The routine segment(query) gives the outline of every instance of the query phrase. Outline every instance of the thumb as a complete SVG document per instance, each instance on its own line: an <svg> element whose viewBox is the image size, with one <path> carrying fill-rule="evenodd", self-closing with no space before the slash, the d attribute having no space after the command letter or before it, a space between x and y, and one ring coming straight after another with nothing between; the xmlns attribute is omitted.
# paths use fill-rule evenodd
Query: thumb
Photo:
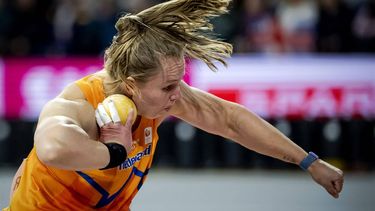
<svg viewBox="0 0 375 211"><path fill-rule="evenodd" d="M334 187L337 192L341 192L343 185L343 181L341 180L337 180L332 182Z"/></svg>

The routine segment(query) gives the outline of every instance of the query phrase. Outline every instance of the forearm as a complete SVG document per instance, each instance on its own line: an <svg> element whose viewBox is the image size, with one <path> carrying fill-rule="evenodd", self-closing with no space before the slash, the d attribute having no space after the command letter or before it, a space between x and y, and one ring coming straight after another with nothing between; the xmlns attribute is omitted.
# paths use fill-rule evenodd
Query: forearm
<svg viewBox="0 0 375 211"><path fill-rule="evenodd" d="M235 141L249 149L253 150L259 153L276 158L289 163L299 164L307 154L304 150L293 142L274 127L270 124L245 108L241 106L237 108L233 109L229 123L231 132L229 133L231 134L229 138Z"/></svg>
<svg viewBox="0 0 375 211"><path fill-rule="evenodd" d="M257 152L266 155L279 159L283 161L298 164L307 156L307 153L300 147L294 143L271 125L253 113L247 111L244 107L233 104L227 108L229 118L230 117L228 122L229 132L227 132L232 140L236 141L244 146ZM307 169L310 174L315 181L327 190L333 197L338 198L343 186L343 172L339 169L319 159L313 162Z"/></svg>
<svg viewBox="0 0 375 211"><path fill-rule="evenodd" d="M61 140L55 140L55 143L51 143L51 146L41 147L43 148L36 148L39 159L44 163L49 166L67 170L86 170L99 169L105 167L109 162L109 155L108 148L102 143L97 141L91 140L83 141L75 140L75 143L71 143ZM65 142L62 145L61 142ZM69 147L65 146L69 144Z"/></svg>

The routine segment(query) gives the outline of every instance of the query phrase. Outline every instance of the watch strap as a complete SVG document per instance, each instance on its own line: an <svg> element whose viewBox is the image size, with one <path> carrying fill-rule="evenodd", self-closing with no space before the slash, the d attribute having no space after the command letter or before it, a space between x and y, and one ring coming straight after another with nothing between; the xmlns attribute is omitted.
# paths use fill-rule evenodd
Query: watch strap
<svg viewBox="0 0 375 211"><path fill-rule="evenodd" d="M320 158L313 152L309 152L307 156L301 161L299 165L303 170L307 171L307 170L312 163L318 159Z"/></svg>

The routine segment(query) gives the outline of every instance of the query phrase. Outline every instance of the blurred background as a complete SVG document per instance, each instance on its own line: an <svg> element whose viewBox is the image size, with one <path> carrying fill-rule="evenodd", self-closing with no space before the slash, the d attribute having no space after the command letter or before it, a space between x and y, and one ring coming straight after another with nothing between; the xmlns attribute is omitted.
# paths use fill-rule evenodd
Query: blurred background
<svg viewBox="0 0 375 211"><path fill-rule="evenodd" d="M135 210L164 210L163 201L173 199L168 205L166 210L201 210L205 209L226 210L234 208L238 210L271 210L269 198L275 199L271 205L284 210L314 210L318 207L324 210L372 210L375 206L373 198L375 191L375 124L375 0L233 0L229 13L212 20L217 37L233 44L234 52L227 68L221 67L219 73L213 73L199 61L187 60L187 73L185 79L189 84L231 101L241 103L264 118L307 151L313 151L329 162L345 170L347 174L347 186L340 201L330 200L324 192L312 183L308 176L296 167L245 149L231 141L207 133L173 118L168 119L159 128L160 139L151 178L134 201ZM33 145L33 134L39 113L44 104L58 94L66 84L101 69L103 64L103 53L116 32L114 24L122 14L135 13L162 1L146 0L0 0L0 207L7 205L11 179L16 169ZM253 201L243 196L252 196Z"/></svg>

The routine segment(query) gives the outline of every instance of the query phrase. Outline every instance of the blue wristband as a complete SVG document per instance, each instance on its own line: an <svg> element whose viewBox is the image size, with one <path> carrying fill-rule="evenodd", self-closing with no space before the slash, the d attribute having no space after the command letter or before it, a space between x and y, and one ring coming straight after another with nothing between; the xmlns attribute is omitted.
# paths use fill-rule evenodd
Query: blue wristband
<svg viewBox="0 0 375 211"><path fill-rule="evenodd" d="M303 170L307 171L307 170L312 163L318 159L320 158L314 153L312 152L308 152L310 153L301 161L299 165Z"/></svg>

